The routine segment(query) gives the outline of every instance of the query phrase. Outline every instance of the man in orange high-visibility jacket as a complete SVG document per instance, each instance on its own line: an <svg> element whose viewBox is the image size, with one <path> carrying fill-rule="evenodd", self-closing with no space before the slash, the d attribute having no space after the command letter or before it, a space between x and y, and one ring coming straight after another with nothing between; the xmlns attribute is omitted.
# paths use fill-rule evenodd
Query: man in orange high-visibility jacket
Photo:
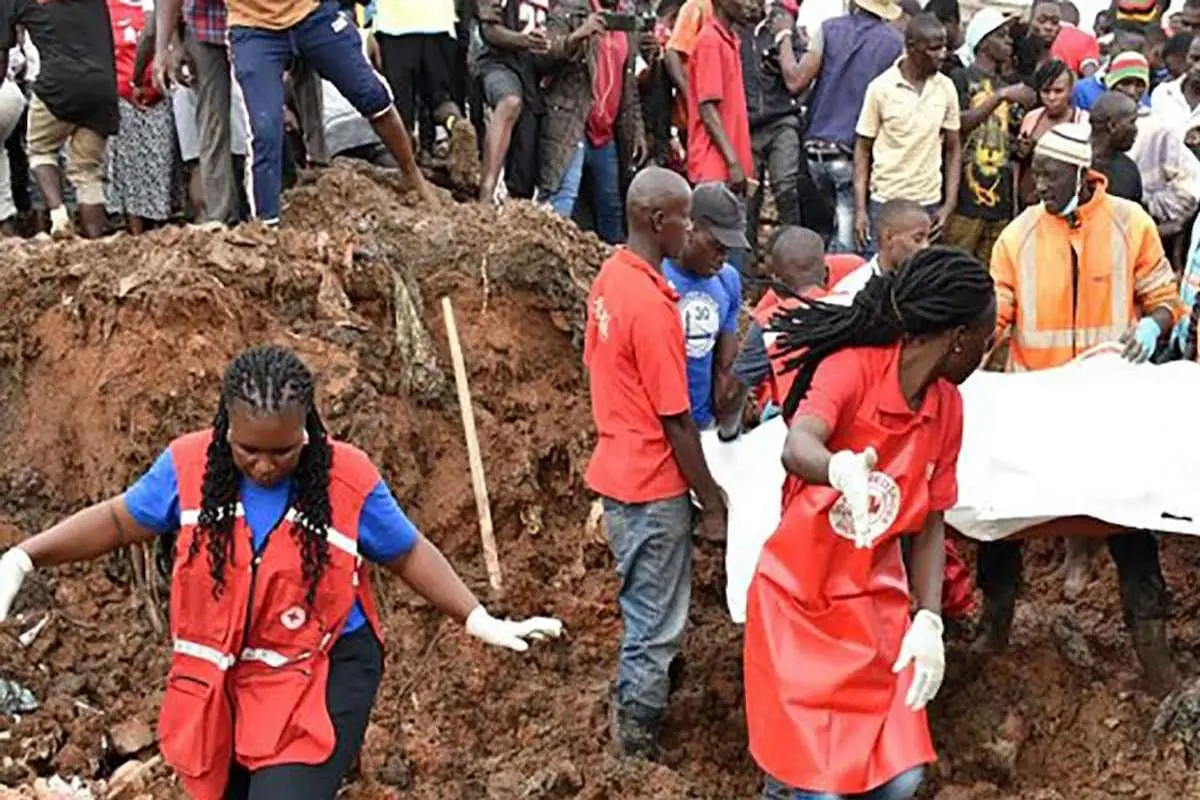
<svg viewBox="0 0 1200 800"><path fill-rule="evenodd" d="M1046 133L1037 145L1032 167L1041 204L1027 209L1003 231L993 251L991 268L997 291L997 339L1011 331L1009 371L1039 370L1062 366L1096 345L1121 339L1126 345L1125 356L1134 361L1147 361L1184 310L1154 222L1139 205L1107 194L1105 178L1090 170L1089 126L1065 122ZM1109 538L1108 547L1117 565L1125 620L1148 678L1163 688L1174 683L1175 675L1165 637L1166 589L1153 533L1131 532ZM1006 645L1021 578L1021 548L1017 542L1002 541L979 548L978 581L985 598L983 623L977 648L994 651Z"/></svg>

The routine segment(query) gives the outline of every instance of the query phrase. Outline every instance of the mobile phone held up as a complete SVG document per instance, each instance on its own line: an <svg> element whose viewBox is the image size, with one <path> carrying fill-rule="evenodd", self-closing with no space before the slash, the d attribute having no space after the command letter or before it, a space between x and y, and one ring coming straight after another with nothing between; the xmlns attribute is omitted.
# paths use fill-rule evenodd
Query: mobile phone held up
<svg viewBox="0 0 1200 800"><path fill-rule="evenodd" d="M642 15L607 11L600 12L607 30L611 31L633 33L640 32L647 29L645 20ZM654 20L651 16L650 22L652 26Z"/></svg>

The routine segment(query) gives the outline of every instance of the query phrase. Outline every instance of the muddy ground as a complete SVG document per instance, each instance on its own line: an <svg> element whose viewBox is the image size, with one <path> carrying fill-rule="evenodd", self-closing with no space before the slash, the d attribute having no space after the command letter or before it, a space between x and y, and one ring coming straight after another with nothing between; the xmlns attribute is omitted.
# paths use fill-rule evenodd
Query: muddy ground
<svg viewBox="0 0 1200 800"><path fill-rule="evenodd" d="M521 655L484 649L394 581L376 580L388 637L388 668L351 798L749 798L757 788L741 715L739 633L724 614L721 551L699 545L686 682L672 703L663 765L625 765L606 754L605 699L620 631L609 552L584 529L591 497L580 480L590 448L590 418L579 350L587 286L605 251L597 240L525 203L497 210L449 204L436 215L410 207L387 174L338 167L312 176L288 197L286 229L274 234L251 227L218 234L177 228L95 243L11 244L0 262L0 538L6 543L129 484L174 436L210 422L220 369L234 353L253 342L276 341L295 347L319 373L322 407L333 434L354 441L376 460L405 508L482 595L487 588L439 298L452 297L467 359L507 590L494 607L511 614L553 613L565 620L568 636ZM940 754L927 795L945 800L1070 800L1198 797L1200 785L1178 744L1149 733L1158 702L1144 693L1121 623L1113 569L1105 559L1084 601L1061 604L1055 547L1041 543L1027 558L1029 585L1009 652L983 665L952 642L948 682L932 712ZM52 774L104 780L125 761L152 759L154 718L168 658L142 593L133 588L129 555L125 553L88 566L43 571L17 601L20 620L0 627L0 675L31 687L43 708L16 721L0 719L0 782L12 788ZM1184 675L1197 675L1200 546L1172 537L1163 555L1175 596L1172 635ZM179 794L168 771L159 767L123 797L171 798ZM28 648L15 637L48 615L50 620Z"/></svg>

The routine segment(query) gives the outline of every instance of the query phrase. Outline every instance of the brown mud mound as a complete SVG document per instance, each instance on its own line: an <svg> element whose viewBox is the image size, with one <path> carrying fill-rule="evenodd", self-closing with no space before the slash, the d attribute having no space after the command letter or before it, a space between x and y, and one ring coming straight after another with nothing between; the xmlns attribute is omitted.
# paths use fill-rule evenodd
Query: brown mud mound
<svg viewBox="0 0 1200 800"><path fill-rule="evenodd" d="M240 348L266 340L290 344L318 371L325 420L335 435L361 445L380 466L405 508L481 594L486 585L439 298L452 297L469 370L507 591L492 607L510 614L551 613L565 619L567 636L521 655L484 649L393 580L376 578L388 637L388 666L351 798L748 798L757 790L741 714L739 633L724 613L722 552L699 544L686 682L672 701L662 765L625 765L608 755L605 706L620 628L608 550L584 532L590 498L580 479L592 441L586 385L579 354L586 290L605 248L547 212L519 202L497 209L450 205L434 214L405 206L389 174L334 167L289 194L286 229L274 233L246 227L219 235L179 229L95 243L17 246L4 253L0 340L0 545L128 485L172 437L210 422L220 368ZM1108 566L1077 607L1049 615L1057 584L1036 574L1050 553L1040 548L1010 653L984 668L955 647L947 687L933 712L942 758L929 794L953 800L1199 796L1178 745L1161 745L1148 734L1157 706L1138 690ZM0 673L33 689L43 708L18 720L0 720L0 783L17 787L39 775L107 779L130 758L151 759L154 721L167 661L163 636L155 633L125 554L87 566L44 571L31 580L15 608L21 618L0 628ZM1200 551L1173 540L1165 548L1180 621L1192 618L1200 599L1193 563ZM161 766L123 796L176 797L174 779ZM1181 622L1174 629L1181 651L1200 641L1200 630ZM50 620L27 648L16 638L48 615ZM1195 673L1190 652L1180 658L1184 672Z"/></svg>

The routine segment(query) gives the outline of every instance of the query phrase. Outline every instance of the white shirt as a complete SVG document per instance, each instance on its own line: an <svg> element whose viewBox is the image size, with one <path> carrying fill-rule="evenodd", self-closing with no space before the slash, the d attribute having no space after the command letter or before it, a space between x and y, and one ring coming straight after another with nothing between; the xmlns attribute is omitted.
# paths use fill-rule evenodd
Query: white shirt
<svg viewBox="0 0 1200 800"><path fill-rule="evenodd" d="M847 306L851 305L854 298L866 285L872 277L882 274L877 255L876 256L846 276L834 286L829 295L823 298L823 302Z"/></svg>
<svg viewBox="0 0 1200 800"><path fill-rule="evenodd" d="M454 0L378 0L372 28L379 33L396 36L411 34L447 34L454 38L456 31L456 16Z"/></svg>
<svg viewBox="0 0 1200 800"><path fill-rule="evenodd" d="M1200 105L1194 111L1189 105L1182 88L1184 77L1163 83L1152 92L1150 104L1151 110L1160 116L1167 124L1176 129L1181 135L1185 135L1187 130L1200 124Z"/></svg>

